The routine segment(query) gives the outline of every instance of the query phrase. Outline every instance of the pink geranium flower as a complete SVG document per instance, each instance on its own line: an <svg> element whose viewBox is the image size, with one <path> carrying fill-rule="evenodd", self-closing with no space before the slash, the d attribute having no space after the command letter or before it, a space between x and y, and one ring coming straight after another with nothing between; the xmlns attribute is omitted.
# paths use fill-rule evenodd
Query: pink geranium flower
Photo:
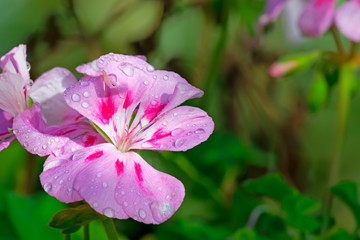
<svg viewBox="0 0 360 240"><path fill-rule="evenodd" d="M66 103L95 125L107 141L102 143L92 142L88 145L73 151L74 140L69 140L64 146L61 151L51 155L46 161L40 178L45 191L65 203L84 200L98 212L112 218L125 219L129 217L141 222L159 224L171 217L181 204L183 200L185 192L183 184L175 178L152 168L135 150L142 149L180 151L184 151L193 147L206 140L213 131L214 124L211 118L205 112L198 108L186 106L177 107L188 99L202 96L203 92L192 86L184 79L175 73L156 70L141 57L127 56L115 54L108 54L90 63L81 66L76 69L85 75L79 82L65 91L65 97ZM26 119L21 123L26 126Z"/></svg>
<svg viewBox="0 0 360 240"><path fill-rule="evenodd" d="M338 10L337 10L335 18L335 22L340 31L348 38L355 42L360 42L360 26L359 28L360 22L360 0L353 0L345 2Z"/></svg>
<svg viewBox="0 0 360 240"><path fill-rule="evenodd" d="M319 37L328 30L333 22L333 19L335 11L335 4L336 0L310 0L305 6L303 12L300 17L299 22L299 26L304 35L317 38Z"/></svg>
<svg viewBox="0 0 360 240"><path fill-rule="evenodd" d="M44 127L62 123L66 117L70 118L78 114L74 111L69 109L62 97L63 91L68 87L76 83L76 79L68 70L61 68L55 68L45 73L37 79L33 85L29 75L29 66L26 60L26 45L19 45L1 58L0 65L2 72L0 75L0 151L7 147L15 137L20 130L13 126L16 125L12 123L18 121L18 119L23 117L22 115L29 105L30 98L34 101L34 105L31 109L40 113L40 119L42 120ZM26 140L22 145L30 145ZM48 130L54 130L55 126ZM32 121L35 119L31 119L27 121ZM34 153L38 151L30 151Z"/></svg>

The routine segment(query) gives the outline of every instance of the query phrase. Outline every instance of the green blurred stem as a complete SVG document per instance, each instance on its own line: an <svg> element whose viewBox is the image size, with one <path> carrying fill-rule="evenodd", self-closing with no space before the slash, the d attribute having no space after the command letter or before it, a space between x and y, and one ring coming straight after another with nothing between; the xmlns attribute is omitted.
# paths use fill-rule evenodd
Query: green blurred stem
<svg viewBox="0 0 360 240"><path fill-rule="evenodd" d="M117 232L115 228L115 226L112 219L110 218L106 218L106 219L102 221L102 223L104 227L108 240L116 240L118 239Z"/></svg>
<svg viewBox="0 0 360 240"><path fill-rule="evenodd" d="M87 224L83 226L83 240L90 240L89 228L89 224Z"/></svg>
<svg viewBox="0 0 360 240"><path fill-rule="evenodd" d="M345 56L345 51L342 44L338 33L335 26L333 26L335 25L331 26L330 30L332 34L336 44L336 46L340 55L343 56Z"/></svg>
<svg viewBox="0 0 360 240"><path fill-rule="evenodd" d="M71 234L64 234L64 238L62 239L67 240L71 240Z"/></svg>
<svg viewBox="0 0 360 240"><path fill-rule="evenodd" d="M31 154L32 153L27 152L26 163L26 178L25 189L25 193L28 195L30 195L34 193L34 189L36 178L36 159L35 155Z"/></svg>
<svg viewBox="0 0 360 240"><path fill-rule="evenodd" d="M350 51L349 58L349 59L353 58L356 52L357 43L353 41L351 41Z"/></svg>
<svg viewBox="0 0 360 240"><path fill-rule="evenodd" d="M348 90L349 88L348 84L350 84L347 77L342 76L345 73L341 73L339 80L339 98L337 126L336 131L335 144L333 156L328 183L329 187L335 184L338 180L339 176L339 172L340 162L343 145L345 134L347 120L350 100L350 95ZM328 228L328 227L333 200L333 195L328 192L325 204L324 220L322 228L323 234Z"/></svg>

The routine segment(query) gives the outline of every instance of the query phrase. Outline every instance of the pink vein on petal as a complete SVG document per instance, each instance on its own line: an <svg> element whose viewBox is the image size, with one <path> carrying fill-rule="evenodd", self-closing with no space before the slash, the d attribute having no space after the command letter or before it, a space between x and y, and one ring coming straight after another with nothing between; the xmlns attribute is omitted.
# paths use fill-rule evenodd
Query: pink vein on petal
<svg viewBox="0 0 360 240"><path fill-rule="evenodd" d="M117 162L116 160L115 165L117 176L121 176L119 175L123 173L124 166L124 163L119 161L119 159L117 159Z"/></svg>
<svg viewBox="0 0 360 240"><path fill-rule="evenodd" d="M88 156L85 160L85 162L89 162L98 158L99 158L104 154L103 151L96 151L96 152Z"/></svg>

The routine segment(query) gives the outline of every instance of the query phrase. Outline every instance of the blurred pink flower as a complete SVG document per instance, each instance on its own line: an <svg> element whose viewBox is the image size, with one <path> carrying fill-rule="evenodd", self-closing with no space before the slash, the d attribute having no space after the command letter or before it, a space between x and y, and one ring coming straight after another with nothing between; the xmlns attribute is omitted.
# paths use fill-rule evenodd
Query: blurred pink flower
<svg viewBox="0 0 360 240"><path fill-rule="evenodd" d="M259 20L259 24L262 26L264 26L276 20L281 12L284 8L285 4L286 4L287 0L267 0L265 10L263 14L260 18Z"/></svg>
<svg viewBox="0 0 360 240"><path fill-rule="evenodd" d="M360 42L360 0L352 0L344 3L337 11L335 17L335 21L336 25L338 28L346 37L355 42Z"/></svg>
<svg viewBox="0 0 360 240"><path fill-rule="evenodd" d="M135 150L142 149L180 151L184 151L193 147L206 140L213 131L214 124L211 118L205 112L198 108L185 106L177 107L188 99L202 96L203 92L191 85L177 74L172 72L156 70L141 57L120 55L110 53L92 62L78 67L77 70L85 75L80 81L65 91L64 96L68 105L95 124L107 142L94 142L78 150L72 151L73 140L69 140L65 145L62 152L53 154L46 160L40 179L45 191L59 200L67 203L76 201L85 200L98 212L108 217L122 219L132 218L145 223L159 224L170 218L182 203L185 193L183 184L175 178L152 168Z"/></svg>
<svg viewBox="0 0 360 240"><path fill-rule="evenodd" d="M335 11L335 4L336 0L308 0L299 19L299 27L304 35L317 38L327 31L332 24ZM259 20L259 25L262 27L276 20L287 2L287 0L268 0L266 4L265 10L263 14Z"/></svg>
<svg viewBox="0 0 360 240"><path fill-rule="evenodd" d="M276 78L284 76L287 73L298 66L298 63L295 61L290 61L286 62L280 63L275 63L270 66L269 72L270 76Z"/></svg>
<svg viewBox="0 0 360 240"><path fill-rule="evenodd" d="M304 35L311 37L318 38L329 29L333 21L335 10L335 4L336 0L310 0L305 6L303 12L300 17L299 22L299 26Z"/></svg>
<svg viewBox="0 0 360 240"><path fill-rule="evenodd" d="M26 62L26 45L20 45L14 48L0 59L0 66L3 70L0 76L0 151L6 148L11 142L19 131L14 126L13 122L15 122L28 107L29 97L36 103L34 105L42 109L42 115L48 125L53 125L61 122L65 113L69 109L62 97L62 92L77 81L67 69L57 68L53 69L39 77L33 85L29 75L29 69L30 65ZM13 127L13 132L9 131Z"/></svg>

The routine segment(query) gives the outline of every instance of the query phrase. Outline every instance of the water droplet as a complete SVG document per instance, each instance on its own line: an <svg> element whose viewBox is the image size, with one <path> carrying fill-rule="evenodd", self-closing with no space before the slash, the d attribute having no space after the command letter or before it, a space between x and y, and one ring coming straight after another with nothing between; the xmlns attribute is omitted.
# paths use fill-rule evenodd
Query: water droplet
<svg viewBox="0 0 360 240"><path fill-rule="evenodd" d="M186 140L185 138L181 138L177 139L174 143L174 147L178 148L184 145L184 144Z"/></svg>
<svg viewBox="0 0 360 240"><path fill-rule="evenodd" d="M96 207L94 208L98 207L98 203L96 202L94 202L93 205L93 207Z"/></svg>
<svg viewBox="0 0 360 240"><path fill-rule="evenodd" d="M126 201L122 204L126 207L128 206L128 203Z"/></svg>
<svg viewBox="0 0 360 240"><path fill-rule="evenodd" d="M166 74L163 78L166 82L169 78Z"/></svg>
<svg viewBox="0 0 360 240"><path fill-rule="evenodd" d="M68 188L67 190L68 192L72 192L72 188Z"/></svg>
<svg viewBox="0 0 360 240"><path fill-rule="evenodd" d="M150 207L152 215L155 221L156 221L159 223L163 222L169 218L170 218L174 211L174 207L169 203L167 202L163 202L155 201L151 203Z"/></svg>
<svg viewBox="0 0 360 240"><path fill-rule="evenodd" d="M155 69L152 65L148 65L147 68L148 73L149 72L153 72Z"/></svg>
<svg viewBox="0 0 360 240"><path fill-rule="evenodd" d="M153 100L151 101L151 105L156 105L157 103L157 101Z"/></svg>
<svg viewBox="0 0 360 240"><path fill-rule="evenodd" d="M43 145L42 148L43 149L45 150L47 147L46 145Z"/></svg>
<svg viewBox="0 0 360 240"><path fill-rule="evenodd" d="M168 124L167 121L164 121L162 124L165 126Z"/></svg>
<svg viewBox="0 0 360 240"><path fill-rule="evenodd" d="M144 209L140 209L139 212L139 216L143 219L147 218L146 217L146 213Z"/></svg>
<svg viewBox="0 0 360 240"><path fill-rule="evenodd" d="M30 79L29 81L29 85L32 86L34 83L34 81Z"/></svg>
<svg viewBox="0 0 360 240"><path fill-rule="evenodd" d="M98 173L97 176L98 178L102 177L102 173Z"/></svg>
<svg viewBox="0 0 360 240"><path fill-rule="evenodd" d="M83 81L85 80L81 81L81 85L84 86L88 86L89 84L89 82L87 81Z"/></svg>
<svg viewBox="0 0 360 240"><path fill-rule="evenodd" d="M90 96L90 93L86 91L83 93L83 96L87 98L88 97Z"/></svg>
<svg viewBox="0 0 360 240"><path fill-rule="evenodd" d="M184 130L180 128L178 128L174 129L171 133L171 136L175 136L173 137L181 135L184 131Z"/></svg>
<svg viewBox="0 0 360 240"><path fill-rule="evenodd" d="M142 82L145 84L143 85L148 85L150 83L147 81Z"/></svg>
<svg viewBox="0 0 360 240"><path fill-rule="evenodd" d="M109 185L105 182L102 183L103 188L107 188L108 186Z"/></svg>
<svg viewBox="0 0 360 240"><path fill-rule="evenodd" d="M59 184L63 184L64 180L61 179L59 182Z"/></svg>
<svg viewBox="0 0 360 240"><path fill-rule="evenodd" d="M176 112L172 114L174 115L173 116L175 117L179 114Z"/></svg>
<svg viewBox="0 0 360 240"><path fill-rule="evenodd" d="M90 105L86 102L82 102L82 104L81 104L83 108L88 108L89 106Z"/></svg>
<svg viewBox="0 0 360 240"><path fill-rule="evenodd" d="M158 77L155 75L152 77L155 79Z"/></svg>
<svg viewBox="0 0 360 240"><path fill-rule="evenodd" d="M55 142L59 142L59 138L56 137L55 140Z"/></svg>
<svg viewBox="0 0 360 240"><path fill-rule="evenodd" d="M30 145L26 142L24 142L24 147L28 147Z"/></svg>
<svg viewBox="0 0 360 240"><path fill-rule="evenodd" d="M120 70L122 70L122 72L126 75L130 77L133 76L134 72L134 69L132 65L128 64L124 63L126 64L123 64L119 66Z"/></svg>
<svg viewBox="0 0 360 240"><path fill-rule="evenodd" d="M185 135L189 136L193 134L194 133L190 131L191 132L189 132Z"/></svg>
<svg viewBox="0 0 360 240"><path fill-rule="evenodd" d="M103 212L105 216L106 216L110 218L114 217L114 210L111 208L105 208Z"/></svg>
<svg viewBox="0 0 360 240"><path fill-rule="evenodd" d="M13 132L15 135L19 133L19 130L18 129L14 129Z"/></svg>
<svg viewBox="0 0 360 240"><path fill-rule="evenodd" d="M28 62L26 62L27 71L30 71L31 67L30 63Z"/></svg>
<svg viewBox="0 0 360 240"><path fill-rule="evenodd" d="M81 98L80 97L78 94L74 93L71 98L74 102L79 102Z"/></svg>
<svg viewBox="0 0 360 240"><path fill-rule="evenodd" d="M177 73L174 73L173 75L176 79L179 75Z"/></svg>
<svg viewBox="0 0 360 240"><path fill-rule="evenodd" d="M46 183L43 187L46 193L47 191L47 193L50 192L52 189L52 184L50 183Z"/></svg>
<svg viewBox="0 0 360 240"><path fill-rule="evenodd" d="M34 147L33 150L35 153L37 151L38 147Z"/></svg>
<svg viewBox="0 0 360 240"><path fill-rule="evenodd" d="M30 137L27 135L25 135L25 139L28 139Z"/></svg>
<svg viewBox="0 0 360 240"><path fill-rule="evenodd" d="M126 193L123 191L121 191L121 195L124 195Z"/></svg>
<svg viewBox="0 0 360 240"><path fill-rule="evenodd" d="M77 151L77 153L76 151L72 157L72 160L78 160L82 158L85 154L85 152Z"/></svg>
<svg viewBox="0 0 360 240"><path fill-rule="evenodd" d="M54 176L55 181L58 177L57 174L56 176Z"/></svg>
<svg viewBox="0 0 360 240"><path fill-rule="evenodd" d="M201 128L200 128L196 130L195 129L195 134L201 134L205 133L205 130Z"/></svg>

